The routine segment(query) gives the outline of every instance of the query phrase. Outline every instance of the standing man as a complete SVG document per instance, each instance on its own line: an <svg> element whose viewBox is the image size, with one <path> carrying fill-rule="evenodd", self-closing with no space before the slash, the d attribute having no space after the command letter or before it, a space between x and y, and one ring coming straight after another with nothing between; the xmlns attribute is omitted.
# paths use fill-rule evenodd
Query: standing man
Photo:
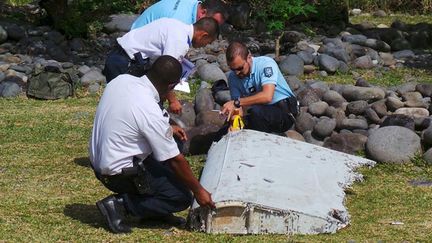
<svg viewBox="0 0 432 243"><path fill-rule="evenodd" d="M145 73L140 72L136 73L136 69L143 70L144 66L148 65L149 59L164 55L169 55L179 60L186 55L190 47L199 48L211 43L219 36L219 27L217 23L213 18L206 17L193 24L186 24L175 19L163 18L144 26L130 31L123 36L117 39L117 44L114 48L108 55L103 72L109 82L119 75L129 72L136 76L141 76ZM167 98L170 104L170 110L175 113L181 113L181 105L175 96L174 92L169 92Z"/></svg>
<svg viewBox="0 0 432 243"><path fill-rule="evenodd" d="M290 128L295 122L295 117L298 113L298 103L295 97L274 60L268 57L252 57L246 46L242 43L238 42L232 42L228 47L226 53L227 62L232 71L229 76L228 81L232 100L225 103L222 108L222 113L229 115L236 109L241 108L248 108L245 118L245 128L266 132L274 132L279 133L284 132Z"/></svg>
<svg viewBox="0 0 432 243"><path fill-rule="evenodd" d="M107 85L97 108L89 148L91 164L96 176L104 186L116 193L101 200L96 203L97 207L108 223L109 229L115 233L127 233L132 230L124 221L125 212L143 218L160 218L173 217L172 213L184 210L190 206L192 201L191 190L200 205L214 207L211 196L200 184L193 174L186 159L179 151L173 137L173 131L168 122L169 116L167 112L159 107L160 97L164 95L176 85L181 75L181 65L178 60L170 56L160 56L154 63L145 76L137 77L127 74L119 76Z"/></svg>
<svg viewBox="0 0 432 243"><path fill-rule="evenodd" d="M135 29L143 26L157 19L166 17L169 18L173 18L188 24L192 24L204 17L212 17L220 24L224 23L228 16L225 4L219 0L206 0L202 1L194 0L161 0L147 8L135 21L132 25L131 29Z"/></svg>

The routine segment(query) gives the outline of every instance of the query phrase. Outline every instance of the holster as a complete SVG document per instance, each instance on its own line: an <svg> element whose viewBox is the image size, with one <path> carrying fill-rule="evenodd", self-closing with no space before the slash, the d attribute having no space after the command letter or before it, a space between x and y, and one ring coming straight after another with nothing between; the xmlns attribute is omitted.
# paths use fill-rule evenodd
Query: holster
<svg viewBox="0 0 432 243"><path fill-rule="evenodd" d="M299 113L300 109L300 105L298 101L295 96L292 96L288 98L288 103L290 111L294 116L297 116Z"/></svg>
<svg viewBox="0 0 432 243"><path fill-rule="evenodd" d="M294 123L296 119L295 119L299 112L299 103L296 98L295 96L291 96L276 103L279 108L282 109L283 112L289 114Z"/></svg>
<svg viewBox="0 0 432 243"><path fill-rule="evenodd" d="M133 167L123 168L122 171L122 175L132 180L133 181L137 191L140 194L152 194L152 192L149 181L150 179L150 175L146 169L143 160L140 159L134 156L133 161Z"/></svg>
<svg viewBox="0 0 432 243"><path fill-rule="evenodd" d="M130 65L129 63L128 73L134 76L139 77L140 77L146 74L146 73L150 67L150 63L149 58L143 59L141 53L138 52L134 54L134 60L131 60Z"/></svg>

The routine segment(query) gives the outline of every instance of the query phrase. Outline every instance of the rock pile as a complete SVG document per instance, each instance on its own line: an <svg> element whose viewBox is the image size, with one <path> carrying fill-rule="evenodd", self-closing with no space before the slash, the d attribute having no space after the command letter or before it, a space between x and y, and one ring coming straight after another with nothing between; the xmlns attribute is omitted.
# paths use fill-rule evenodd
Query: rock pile
<svg viewBox="0 0 432 243"><path fill-rule="evenodd" d="M286 54L276 59L290 86L298 98L301 108L295 127L285 133L286 136L352 154L364 151L368 157L375 160L399 163L408 162L410 158L427 150L432 143L432 127L430 123L432 84L411 82L395 87L384 88L371 85L365 79L358 77L354 85L329 84L319 80L300 81L299 77L305 73L317 72L324 76L338 72L347 73L352 69L377 69L386 70L399 67L421 55L409 48L427 48L432 42L431 24L407 25L400 22L394 22L391 28L372 28L360 25L348 28L338 36L330 38L325 36L310 38L297 31L286 31L281 39L281 45L285 47ZM79 72L79 82L91 92L100 91L100 85L105 83L105 78L101 73L106 54L120 33L99 36L97 40L69 39L45 26L34 27L2 22L0 26L0 97L14 97L25 91L26 84L36 66L56 63L66 69L72 68ZM211 134L216 131L223 125L224 121L217 111L223 103L230 99L228 90L221 90L213 93L210 88L214 82L226 82L229 69L225 56L225 50L228 44L227 40L221 39L201 49L192 49L188 55L197 67L197 76L206 81L201 83L194 102L184 102L182 116L172 115L179 124L188 130L190 140L185 149L192 153L204 153L211 142ZM245 39L248 46L254 54L264 54L274 51L274 40L250 37ZM432 164L432 151L428 150L423 156ZM112 29L121 26L124 30L124 24L111 23Z"/></svg>

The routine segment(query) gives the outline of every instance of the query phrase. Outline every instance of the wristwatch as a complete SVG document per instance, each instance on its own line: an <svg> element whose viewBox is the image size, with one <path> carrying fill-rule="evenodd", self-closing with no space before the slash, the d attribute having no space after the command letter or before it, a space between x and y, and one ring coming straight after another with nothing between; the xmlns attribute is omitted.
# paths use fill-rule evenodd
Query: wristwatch
<svg viewBox="0 0 432 243"><path fill-rule="evenodd" d="M236 108L240 108L241 104L240 106L240 99L238 98L234 100L234 105Z"/></svg>

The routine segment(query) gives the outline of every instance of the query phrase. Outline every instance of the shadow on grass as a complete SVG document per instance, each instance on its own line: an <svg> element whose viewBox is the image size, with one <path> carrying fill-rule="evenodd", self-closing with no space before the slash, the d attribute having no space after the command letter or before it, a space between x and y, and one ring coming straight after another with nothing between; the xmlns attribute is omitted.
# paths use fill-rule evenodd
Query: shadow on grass
<svg viewBox="0 0 432 243"><path fill-rule="evenodd" d="M95 228L103 228L108 231L109 231L105 220L100 213L96 206L97 205L92 205L76 203L67 205L64 210L64 215L88 225ZM151 220L149 219L145 220L141 220L137 218L133 217L128 217L126 221L127 224L134 228L145 229L158 229L167 230L173 226L162 221L155 219ZM185 229L185 226L179 226L178 229Z"/></svg>
<svg viewBox="0 0 432 243"><path fill-rule="evenodd" d="M108 230L105 223L104 219L99 212L99 211L96 206L97 205L89 205L85 204L75 203L76 204L71 204L67 205L64 209L64 215L65 215L71 218L79 221L83 223L91 226L95 228L104 228Z"/></svg>
<svg viewBox="0 0 432 243"><path fill-rule="evenodd" d="M91 163L89 157L79 157L74 159L74 163L80 166L91 168Z"/></svg>

